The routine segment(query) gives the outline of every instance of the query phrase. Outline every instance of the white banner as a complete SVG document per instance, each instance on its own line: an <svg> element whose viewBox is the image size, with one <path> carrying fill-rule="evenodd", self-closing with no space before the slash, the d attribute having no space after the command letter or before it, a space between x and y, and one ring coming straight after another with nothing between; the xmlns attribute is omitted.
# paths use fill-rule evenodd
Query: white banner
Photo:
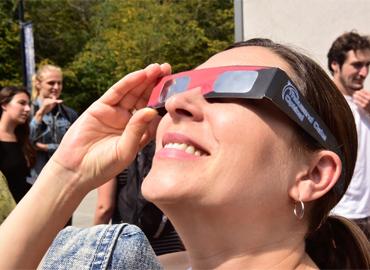
<svg viewBox="0 0 370 270"><path fill-rule="evenodd" d="M31 94L32 88L32 76L34 75L35 71L35 62L34 43L32 25L33 24L29 22L24 24L23 23L24 39L25 60L26 73L27 79L27 89Z"/></svg>

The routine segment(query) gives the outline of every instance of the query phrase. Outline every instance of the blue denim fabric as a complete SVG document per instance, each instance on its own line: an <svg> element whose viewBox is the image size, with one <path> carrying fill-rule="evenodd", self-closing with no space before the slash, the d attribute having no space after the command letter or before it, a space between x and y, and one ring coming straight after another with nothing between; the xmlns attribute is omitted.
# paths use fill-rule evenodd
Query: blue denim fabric
<svg viewBox="0 0 370 270"><path fill-rule="evenodd" d="M80 270L89 269L93 270L104 269L164 269L157 260L154 252L144 234L139 228L134 225L124 224L117 225L100 225L89 228L85 228L67 227L58 234L45 256L40 269L56 270L61 269L76 269Z"/></svg>
<svg viewBox="0 0 370 270"><path fill-rule="evenodd" d="M33 118L31 119L30 124L30 141L34 144L38 142L45 144L49 147L47 152L37 151L36 159L36 163L32 169L31 176L26 180L30 183L33 184L39 174L44 166L55 151L59 145L63 137L72 123L76 120L78 116L76 112L70 108L64 105L58 105L55 110L54 114L50 112L44 115L41 122L39 123ZM35 100L32 105L34 113L32 114L36 113L37 109L41 107L41 103L39 100Z"/></svg>

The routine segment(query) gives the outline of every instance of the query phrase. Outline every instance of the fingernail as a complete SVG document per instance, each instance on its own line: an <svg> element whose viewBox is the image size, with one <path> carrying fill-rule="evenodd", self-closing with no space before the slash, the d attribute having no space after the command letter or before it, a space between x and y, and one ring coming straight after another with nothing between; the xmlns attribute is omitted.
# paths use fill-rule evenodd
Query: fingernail
<svg viewBox="0 0 370 270"><path fill-rule="evenodd" d="M153 120L153 119L158 113L155 109L147 107L140 110L143 110L145 113L144 121L149 122Z"/></svg>

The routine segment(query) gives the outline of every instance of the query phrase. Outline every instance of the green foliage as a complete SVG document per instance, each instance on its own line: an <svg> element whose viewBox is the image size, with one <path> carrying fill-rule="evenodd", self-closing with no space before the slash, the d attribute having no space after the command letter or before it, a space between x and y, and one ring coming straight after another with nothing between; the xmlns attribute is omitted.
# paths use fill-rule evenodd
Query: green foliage
<svg viewBox="0 0 370 270"><path fill-rule="evenodd" d="M33 25L36 56L36 63L48 58L50 63L52 62L63 67L73 60L76 54L83 50L85 43L90 39L90 32L89 21L93 14L92 9L99 0L27 0L25 3L25 21L32 21Z"/></svg>
<svg viewBox="0 0 370 270"><path fill-rule="evenodd" d="M26 20L32 20L34 28L35 49L38 63L42 61L56 64L62 66L64 73L64 87L63 94L65 102L81 112L115 82L126 74L155 62L160 63L167 62L171 64L174 72L194 68L210 56L224 48L233 41L233 0L227 0L122 0L26 0Z"/></svg>
<svg viewBox="0 0 370 270"><path fill-rule="evenodd" d="M126 74L133 71L144 67L151 63L160 63L167 62L171 64L174 72L190 69L196 66L216 52L227 46L233 40L233 24L232 1L165 1L147 0L143 1L131 0L124 1L118 0L111 0L100 4L96 7L98 11L92 21L92 26L95 36L89 40L84 49L67 68L73 76L68 88L73 92L73 101L85 107L104 92L112 84ZM77 91L72 88L85 89L87 91Z"/></svg>
<svg viewBox="0 0 370 270"><path fill-rule="evenodd" d="M17 20L15 9L15 5L14 1L4 0L0 2L0 87L8 85L22 85L22 68L20 42L20 29L19 24Z"/></svg>

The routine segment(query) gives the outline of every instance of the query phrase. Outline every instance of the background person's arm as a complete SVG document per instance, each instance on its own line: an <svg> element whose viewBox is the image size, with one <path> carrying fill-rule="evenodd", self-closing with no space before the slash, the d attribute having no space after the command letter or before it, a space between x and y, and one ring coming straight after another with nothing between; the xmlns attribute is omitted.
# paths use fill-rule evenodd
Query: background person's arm
<svg viewBox="0 0 370 270"><path fill-rule="evenodd" d="M103 224L108 224L110 221L114 212L115 207L116 203L116 192L117 182L116 178L113 178L106 183L101 186L97 189L97 201L94 218L94 225Z"/></svg>
<svg viewBox="0 0 370 270"><path fill-rule="evenodd" d="M51 111L57 104L61 104L63 101L64 100L53 98L45 98L41 107L36 111L34 117L33 115L34 120L38 123L41 123L42 121L43 116Z"/></svg>
<svg viewBox="0 0 370 270"><path fill-rule="evenodd" d="M23 269L36 268L56 235L64 225L87 193L111 179L129 165L135 157L137 152L152 138L158 122L155 110L147 108L139 109L146 105L151 91L158 78L169 73L170 69L169 65L160 66L156 64L126 76L109 89L100 99L93 103L69 129L57 150L43 169L34 185L0 227L0 269ZM134 115L130 112L134 109L138 109Z"/></svg>

